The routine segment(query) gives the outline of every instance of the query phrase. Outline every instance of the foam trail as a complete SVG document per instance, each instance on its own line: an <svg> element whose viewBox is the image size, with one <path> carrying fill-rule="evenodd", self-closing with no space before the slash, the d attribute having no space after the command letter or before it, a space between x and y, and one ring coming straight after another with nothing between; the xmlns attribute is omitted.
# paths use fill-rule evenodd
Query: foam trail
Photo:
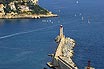
<svg viewBox="0 0 104 69"><path fill-rule="evenodd" d="M25 32L21 32L17 33L4 36L0 37L0 39L8 38L11 37L23 34L29 33L37 31L42 30L49 28L51 28L56 26L58 25L54 25L54 26L47 27L38 29Z"/></svg>

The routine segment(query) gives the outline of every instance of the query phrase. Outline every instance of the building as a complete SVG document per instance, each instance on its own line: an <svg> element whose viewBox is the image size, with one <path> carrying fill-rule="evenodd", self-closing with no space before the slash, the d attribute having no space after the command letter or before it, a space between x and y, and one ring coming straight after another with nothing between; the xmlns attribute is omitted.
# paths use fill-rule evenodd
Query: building
<svg viewBox="0 0 104 69"><path fill-rule="evenodd" d="M20 7L21 12L25 12L30 11L29 7L24 5L20 5L19 7Z"/></svg>
<svg viewBox="0 0 104 69"><path fill-rule="evenodd" d="M4 9L4 5L2 4L0 4L0 16L4 15L5 14Z"/></svg>
<svg viewBox="0 0 104 69"><path fill-rule="evenodd" d="M33 0L34 5L35 4L38 4L38 0Z"/></svg>
<svg viewBox="0 0 104 69"><path fill-rule="evenodd" d="M13 9L15 12L16 8L14 2L11 2L9 5L12 11Z"/></svg>
<svg viewBox="0 0 104 69"><path fill-rule="evenodd" d="M38 0L28 0L34 3L36 6L38 4Z"/></svg>

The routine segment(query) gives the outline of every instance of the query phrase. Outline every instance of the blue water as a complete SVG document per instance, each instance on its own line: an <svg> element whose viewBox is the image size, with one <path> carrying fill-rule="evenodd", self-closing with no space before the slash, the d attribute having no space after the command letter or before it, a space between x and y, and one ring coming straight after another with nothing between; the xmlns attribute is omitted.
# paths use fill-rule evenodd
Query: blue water
<svg viewBox="0 0 104 69"><path fill-rule="evenodd" d="M51 58L47 56L49 53L53 53L54 52L56 48L56 44L54 40L54 38L58 35L59 31L59 27L61 23L64 27L64 34L76 40L76 46L74 50L75 51L73 59L79 68L80 69L84 69L85 66L87 66L87 61L90 60L91 60L91 65L97 69L104 69L104 54L103 56L104 50L104 11L103 7L104 5L104 1L102 0L79 0L79 4L76 4L76 0L40 0L40 2L39 4L45 8L59 15L59 17L52 18L32 19L0 19L0 69L42 69L45 67L49 68L46 65L47 62L51 60ZM84 19L82 22L81 18L83 15ZM91 22L89 23L88 24L88 19ZM81 16L80 14L81 12ZM76 17L75 15L76 13Z"/></svg>

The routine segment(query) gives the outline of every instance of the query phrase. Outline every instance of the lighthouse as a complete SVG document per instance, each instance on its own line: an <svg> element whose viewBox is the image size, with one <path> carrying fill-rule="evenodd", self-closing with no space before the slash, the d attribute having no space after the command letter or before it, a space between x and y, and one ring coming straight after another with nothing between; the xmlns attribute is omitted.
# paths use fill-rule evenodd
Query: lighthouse
<svg viewBox="0 0 104 69"><path fill-rule="evenodd" d="M92 67L91 68L90 63L91 61L88 61L88 66L85 67L85 69L96 69Z"/></svg>
<svg viewBox="0 0 104 69"><path fill-rule="evenodd" d="M60 38L63 38L64 34L63 36L63 27L64 26L60 25L60 35L59 33Z"/></svg>

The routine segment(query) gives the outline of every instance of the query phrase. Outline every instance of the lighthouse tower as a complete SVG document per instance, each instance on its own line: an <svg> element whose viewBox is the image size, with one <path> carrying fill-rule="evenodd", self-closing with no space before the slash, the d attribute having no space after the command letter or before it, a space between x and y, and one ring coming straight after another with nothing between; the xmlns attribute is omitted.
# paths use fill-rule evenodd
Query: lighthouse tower
<svg viewBox="0 0 104 69"><path fill-rule="evenodd" d="M96 69L90 66L90 61L88 61L88 66L84 68L87 69Z"/></svg>
<svg viewBox="0 0 104 69"><path fill-rule="evenodd" d="M64 37L63 32L63 27L64 26L60 25L60 35L59 33L60 38L63 38Z"/></svg>

